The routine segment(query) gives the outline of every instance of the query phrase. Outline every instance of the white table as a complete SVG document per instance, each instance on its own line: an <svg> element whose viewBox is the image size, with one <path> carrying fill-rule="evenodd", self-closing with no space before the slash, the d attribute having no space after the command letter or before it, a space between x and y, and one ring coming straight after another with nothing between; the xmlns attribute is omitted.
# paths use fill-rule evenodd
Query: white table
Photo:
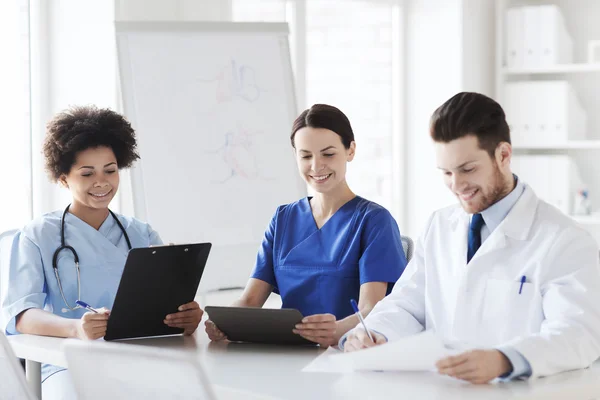
<svg viewBox="0 0 600 400"><path fill-rule="evenodd" d="M247 344L210 343L204 332L197 332L195 336L146 339L126 342L135 345L144 345L169 348L175 351L197 351L212 383L229 388L280 399L375 399L394 398L415 399L490 399L600 399L600 362L585 370L574 371L536 380L510 382L487 385L473 385L432 373L357 373L349 374L309 373L300 371L324 350L314 348L287 347ZM63 339L26 335L8 337L17 356L27 360L28 380L38 394L40 390L39 375L40 363L50 363L66 367L66 360L61 349Z"/></svg>

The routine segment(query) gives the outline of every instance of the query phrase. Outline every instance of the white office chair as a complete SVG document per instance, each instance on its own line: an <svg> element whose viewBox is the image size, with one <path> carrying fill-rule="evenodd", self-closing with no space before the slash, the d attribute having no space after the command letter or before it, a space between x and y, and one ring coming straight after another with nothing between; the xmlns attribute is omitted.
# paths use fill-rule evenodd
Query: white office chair
<svg viewBox="0 0 600 400"><path fill-rule="evenodd" d="M8 280L7 276L8 272L8 267L9 259L13 236L19 231L17 230L10 230L0 234L0 311L2 306L3 297L6 292L8 285ZM3 313L0 312L0 325L4 325L3 317Z"/></svg>
<svg viewBox="0 0 600 400"><path fill-rule="evenodd" d="M79 400L102 400L114 398L123 398L153 400L174 399L218 400L230 399L263 400L267 398L243 391L212 385L200 363L198 353L189 349L179 350L138 345L134 344L97 341L83 341L74 339L67 340L63 346L68 366Z"/></svg>
<svg viewBox="0 0 600 400"><path fill-rule="evenodd" d="M413 255L414 245L413 241L410 237L402 235L401 238L402 245L405 255L407 262L411 262L409 261L411 260Z"/></svg>
<svg viewBox="0 0 600 400"><path fill-rule="evenodd" d="M35 400L36 398L26 382L24 371L18 360L14 354L10 345L4 333L0 333L0 399L7 400Z"/></svg>

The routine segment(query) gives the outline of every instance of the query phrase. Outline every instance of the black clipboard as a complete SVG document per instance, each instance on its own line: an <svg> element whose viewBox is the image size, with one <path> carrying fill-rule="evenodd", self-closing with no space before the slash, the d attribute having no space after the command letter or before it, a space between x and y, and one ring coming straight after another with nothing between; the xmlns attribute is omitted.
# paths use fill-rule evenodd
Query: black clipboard
<svg viewBox="0 0 600 400"><path fill-rule="evenodd" d="M193 301L211 249L211 243L200 243L196 244L174 245L132 249L129 253L108 322L105 340L111 340L179 334L183 333L183 329L170 327L164 324L165 315L177 312L180 305Z"/></svg>
<svg viewBox="0 0 600 400"><path fill-rule="evenodd" d="M244 342L268 344L293 345L318 345L292 332L295 325L301 322L303 316L297 309L267 309L261 308L206 306L205 310L208 314L210 319L227 337L231 342Z"/></svg>

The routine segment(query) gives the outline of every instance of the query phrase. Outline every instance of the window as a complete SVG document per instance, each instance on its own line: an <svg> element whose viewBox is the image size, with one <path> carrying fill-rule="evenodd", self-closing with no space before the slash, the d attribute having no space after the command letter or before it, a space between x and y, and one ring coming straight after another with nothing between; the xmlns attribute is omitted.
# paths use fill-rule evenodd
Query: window
<svg viewBox="0 0 600 400"><path fill-rule="evenodd" d="M315 103L327 103L338 107L347 114L352 124L357 144L357 157L349 165L347 178L350 186L358 194L388 208L397 219L401 219L402 209L401 197L402 173L399 161L401 154L401 132L400 128L401 112L400 98L401 84L401 18L400 9L401 1L344 0L232 0L232 16L234 21L290 22L292 58L296 75L296 88L300 109L305 109Z"/></svg>
<svg viewBox="0 0 600 400"><path fill-rule="evenodd" d="M317 102L335 105L347 114L352 124L357 144L357 156L348 168L348 182L355 192L392 210L393 206L392 192L394 183L392 179L393 165L393 133L392 108L393 80L392 71L394 26L392 8L388 2L333 0L307 0L306 5L306 93L307 107Z"/></svg>
<svg viewBox="0 0 600 400"><path fill-rule="evenodd" d="M31 162L30 96L29 41L29 5L27 0L0 1L0 54L5 55L0 66L0 119L2 123L0 130L0 170L2 171L0 203L0 232L21 227L31 219Z"/></svg>

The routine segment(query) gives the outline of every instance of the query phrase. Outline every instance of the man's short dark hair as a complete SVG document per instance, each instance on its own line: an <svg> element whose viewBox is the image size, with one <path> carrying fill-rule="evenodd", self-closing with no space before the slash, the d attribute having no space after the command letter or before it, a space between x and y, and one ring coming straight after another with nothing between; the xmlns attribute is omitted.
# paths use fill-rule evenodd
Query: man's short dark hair
<svg viewBox="0 0 600 400"><path fill-rule="evenodd" d="M494 100L482 94L470 92L461 92L452 97L439 107L432 115L430 125L430 135L435 142L447 143L465 136L472 135L477 137L480 148L486 151L493 159L497 146L502 142L511 143L510 132L502 107Z"/></svg>
<svg viewBox="0 0 600 400"><path fill-rule="evenodd" d="M111 148L115 155L119 169L128 168L139 158L135 133L129 122L121 115L109 109L102 109L95 106L75 106L57 114L47 125L47 133L43 147L46 169L52 181L58 181L63 174L68 174L75 162L77 154L89 148L106 147Z"/></svg>

